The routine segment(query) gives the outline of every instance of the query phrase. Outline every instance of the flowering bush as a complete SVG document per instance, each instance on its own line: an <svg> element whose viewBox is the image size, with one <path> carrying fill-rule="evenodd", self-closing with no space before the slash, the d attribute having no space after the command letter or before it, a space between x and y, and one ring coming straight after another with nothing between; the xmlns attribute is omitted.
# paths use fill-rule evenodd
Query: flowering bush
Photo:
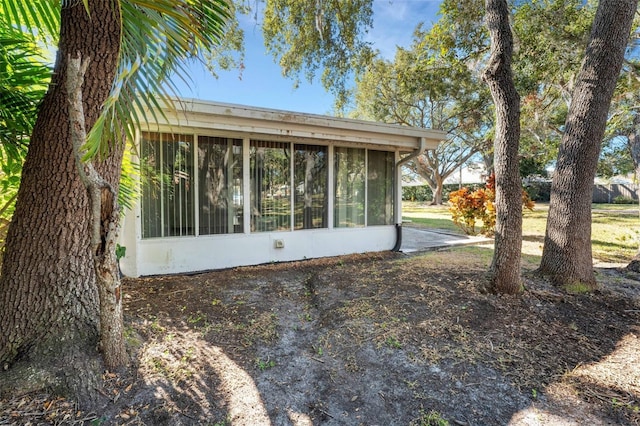
<svg viewBox="0 0 640 426"><path fill-rule="evenodd" d="M466 186L456 191L450 193L449 200L450 205L449 209L452 214L453 222L464 231L467 235L477 235L476 222L481 220L484 225L484 220L489 216L488 211L488 207L494 204L489 199L489 195L487 189L481 188L471 192Z"/></svg>
<svg viewBox="0 0 640 426"><path fill-rule="evenodd" d="M491 174L488 178L485 187L472 191L465 187L450 193L449 200L450 205L449 209L452 214L452 221L468 235L476 235L479 233L488 236L492 236L495 230L496 215L495 204L495 175ZM522 202L524 207L530 210L534 209L534 203L523 189L522 194ZM483 223L478 233L476 229L477 222Z"/></svg>

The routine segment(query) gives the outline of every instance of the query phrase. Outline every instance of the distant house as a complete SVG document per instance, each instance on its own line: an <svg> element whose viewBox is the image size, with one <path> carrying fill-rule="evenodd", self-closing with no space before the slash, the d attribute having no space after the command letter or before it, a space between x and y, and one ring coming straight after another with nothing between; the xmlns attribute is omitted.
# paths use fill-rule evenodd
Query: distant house
<svg viewBox="0 0 640 426"><path fill-rule="evenodd" d="M468 162L459 168L445 180L445 184L457 184L461 186L473 184L482 184L486 182L487 176L486 168L483 162L475 161L477 162Z"/></svg>
<svg viewBox="0 0 640 426"><path fill-rule="evenodd" d="M401 198L399 164L403 155L435 148L444 137L442 132L364 121L194 100L181 100L179 111L164 110L167 122L141 132L136 143L141 167L141 197L133 209L126 212L120 242L126 249L126 256L120 260L123 274L133 276L191 272L237 266L393 249L399 236L396 225L401 223Z"/></svg>

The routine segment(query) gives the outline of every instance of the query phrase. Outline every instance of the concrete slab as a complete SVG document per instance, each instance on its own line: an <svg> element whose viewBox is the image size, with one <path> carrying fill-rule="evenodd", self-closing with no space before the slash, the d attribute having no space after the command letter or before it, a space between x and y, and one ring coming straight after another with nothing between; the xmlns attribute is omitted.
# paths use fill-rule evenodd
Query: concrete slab
<svg viewBox="0 0 640 426"><path fill-rule="evenodd" d="M450 233L440 230L419 228L405 225L402 228L402 240L401 251L407 253L432 250L442 248L465 245L487 243L493 242L493 239L487 238L483 236L469 236Z"/></svg>

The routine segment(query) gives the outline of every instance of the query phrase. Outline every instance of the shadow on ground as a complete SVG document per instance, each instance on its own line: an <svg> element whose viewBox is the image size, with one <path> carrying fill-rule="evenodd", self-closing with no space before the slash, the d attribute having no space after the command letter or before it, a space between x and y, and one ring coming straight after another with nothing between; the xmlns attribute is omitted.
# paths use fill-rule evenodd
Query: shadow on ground
<svg viewBox="0 0 640 426"><path fill-rule="evenodd" d="M344 425L393 425L428 424L425 419L438 418L465 425L542 424L634 424L640 420L640 379L638 375L639 293L617 291L621 281L637 282L635 276L601 274L604 289L592 295L568 295L532 278L527 278L528 293L519 298L488 296L477 290L490 255L489 250L474 248L409 256L400 254L363 255L221 271L199 275L128 280L127 318L132 334L139 336L139 375L127 396L128 405L116 404L106 410L109 421L117 422L122 412L136 413L135 419L145 424Z"/></svg>
<svg viewBox="0 0 640 426"><path fill-rule="evenodd" d="M598 270L602 289L592 294L569 295L526 273L527 292L521 297L490 296L479 291L492 252L488 248L464 247L416 254L382 253L233 269L188 276L168 276L125 280L127 338L137 363L132 375L105 374L106 405L95 416L95 424L183 425L431 425L446 420L452 425L571 425L638 424L640 420L640 288L639 275L616 269ZM43 418L29 417L0 404L0 420L22 424Z"/></svg>

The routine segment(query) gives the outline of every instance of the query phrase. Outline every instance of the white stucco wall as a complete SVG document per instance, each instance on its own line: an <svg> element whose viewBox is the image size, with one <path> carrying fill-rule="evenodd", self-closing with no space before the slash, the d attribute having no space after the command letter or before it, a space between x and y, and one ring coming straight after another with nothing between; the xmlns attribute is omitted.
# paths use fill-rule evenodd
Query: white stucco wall
<svg viewBox="0 0 640 426"><path fill-rule="evenodd" d="M148 275L182 273L275 262L290 261L347 254L390 250L394 247L396 240L395 226L376 226L364 228L321 229L245 234L235 234L145 239L122 239L123 244L129 244L125 257L120 260L121 270L125 275L134 277ZM131 222L130 220L125 226L123 235L132 235ZM276 248L276 240L281 240L284 244L284 248Z"/></svg>
<svg viewBox="0 0 640 426"><path fill-rule="evenodd" d="M176 111L168 107L165 111L168 122L149 127L148 131L184 133L209 136L233 137L243 139L243 194L250 194L249 157L250 138L299 143L328 145L328 183L327 228L278 232L250 233L142 239L140 205L126 212L119 241L126 249L126 254L120 261L121 270L125 275L134 277L150 275L195 272L239 266L368 252L391 250L396 242L396 226L370 226L359 228L333 228L333 146L350 146L394 152L396 163L402 153L416 152L420 149L434 149L446 135L440 131L333 117L305 114L196 100L178 100L175 106L180 109ZM398 223L401 217L401 193L397 176L394 216ZM243 230L250 229L250 208L245 205ZM282 240L284 247L276 248L276 240Z"/></svg>

